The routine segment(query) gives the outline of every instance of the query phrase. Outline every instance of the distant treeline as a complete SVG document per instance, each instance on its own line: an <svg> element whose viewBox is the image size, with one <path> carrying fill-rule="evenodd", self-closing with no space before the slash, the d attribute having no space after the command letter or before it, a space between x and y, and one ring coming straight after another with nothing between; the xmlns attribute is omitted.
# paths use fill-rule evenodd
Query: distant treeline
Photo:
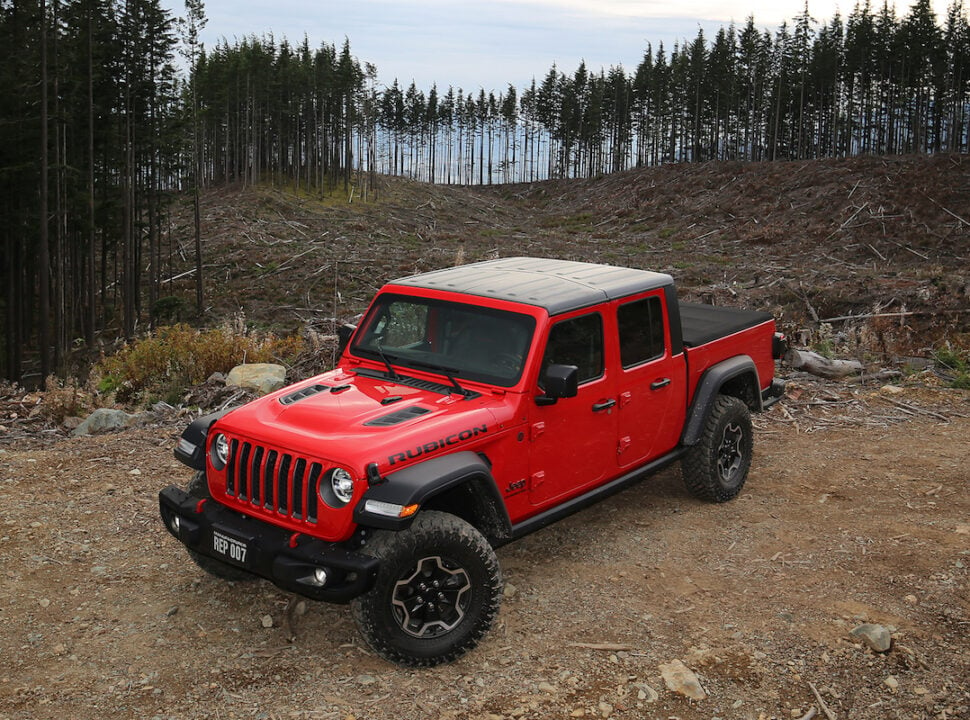
<svg viewBox="0 0 970 720"><path fill-rule="evenodd" d="M154 0L0 0L0 98L0 269L3 279L0 376L37 379L65 365L74 347L91 347L102 333L128 337L145 325L204 308L204 269L198 201L198 188L219 183L272 183L311 191L370 192L378 172L440 183L481 184L588 176L658 163L728 159L755 161L970 149L970 26L960 0L938 21L927 0L920 0L900 19L888 3L876 11L860 2L848 17L817 23L806 11L773 32L761 30L751 17L743 27L724 27L710 40L703 33L668 50L648 46L638 68L592 71L583 64L569 75L556 67L526 88L492 92L376 85L376 68L353 57L349 43L316 47L254 36L204 50L198 36L206 21L201 0L186 0L186 17L178 22ZM171 231L172 204L181 198L195 205L195 228ZM188 260L194 267L195 298L173 297L173 279ZM178 52L189 77L176 71Z"/></svg>

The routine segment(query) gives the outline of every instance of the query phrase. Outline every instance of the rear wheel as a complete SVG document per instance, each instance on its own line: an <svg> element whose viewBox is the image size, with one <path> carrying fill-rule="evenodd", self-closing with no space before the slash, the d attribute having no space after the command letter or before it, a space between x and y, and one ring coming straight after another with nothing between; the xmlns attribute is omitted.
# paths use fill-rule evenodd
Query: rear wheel
<svg viewBox="0 0 970 720"><path fill-rule="evenodd" d="M399 532L380 531L368 542L362 551L382 560L373 589L353 601L353 613L359 629L366 642L385 659L407 666L430 666L452 661L477 645L491 626L498 612L502 590L501 574L495 553L484 537L468 523L447 513L426 510L416 517L410 528Z"/></svg>
<svg viewBox="0 0 970 720"><path fill-rule="evenodd" d="M197 552L189 548L185 548L194 562L208 574L223 580L242 582L256 581L258 577L246 571ZM188 486L187 491L191 496L201 499L206 499L211 497L208 490L205 473L200 471L194 475Z"/></svg>
<svg viewBox="0 0 970 720"><path fill-rule="evenodd" d="M742 489L750 467L753 448L753 430L749 410L746 404L738 398L720 395L716 400L704 427L700 440L689 449L682 462L682 473L689 491L700 499L716 502L723 502L733 499Z"/></svg>

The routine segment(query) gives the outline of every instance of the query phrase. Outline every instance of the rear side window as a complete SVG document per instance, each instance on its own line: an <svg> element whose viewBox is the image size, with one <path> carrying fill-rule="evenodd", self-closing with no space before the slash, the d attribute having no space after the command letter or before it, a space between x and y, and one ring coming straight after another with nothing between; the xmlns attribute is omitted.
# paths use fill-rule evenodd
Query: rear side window
<svg viewBox="0 0 970 720"><path fill-rule="evenodd" d="M604 370L603 329L602 317L595 313L559 322L551 329L543 363L543 373L550 364L574 365L579 369L578 378L579 384L602 376Z"/></svg>
<svg viewBox="0 0 970 720"><path fill-rule="evenodd" d="M621 305L617 312L622 367L629 368L662 356L664 352L664 327L661 302L659 297L649 297Z"/></svg>

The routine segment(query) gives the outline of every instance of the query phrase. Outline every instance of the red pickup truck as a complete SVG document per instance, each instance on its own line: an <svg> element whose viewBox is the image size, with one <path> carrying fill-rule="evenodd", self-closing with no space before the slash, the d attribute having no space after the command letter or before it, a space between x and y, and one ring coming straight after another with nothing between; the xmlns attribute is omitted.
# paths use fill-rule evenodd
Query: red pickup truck
<svg viewBox="0 0 970 720"><path fill-rule="evenodd" d="M172 485L159 493L163 523L205 571L227 580L266 578L282 588L319 601L350 602L363 638L383 658L418 667L450 661L477 645L497 615L503 587L494 549L590 504L679 459L687 487L697 497L720 503L736 496L745 482L752 456L751 412L764 410L784 393L773 374L784 345L770 314L678 302L670 275L613 266L534 258L507 258L431 272L390 282L379 291L358 327L347 326L337 368L237 408L197 419L183 433L174 454L197 473L185 491Z"/></svg>

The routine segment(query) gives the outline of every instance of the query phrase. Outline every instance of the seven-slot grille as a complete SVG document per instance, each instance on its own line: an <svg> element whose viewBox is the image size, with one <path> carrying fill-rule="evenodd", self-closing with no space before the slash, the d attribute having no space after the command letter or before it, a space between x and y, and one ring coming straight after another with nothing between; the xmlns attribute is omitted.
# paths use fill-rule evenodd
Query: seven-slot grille
<svg viewBox="0 0 970 720"><path fill-rule="evenodd" d="M293 519L315 524L318 518L318 485L324 472L323 463L233 438L230 442L229 460L226 467L226 494L241 502L289 517Z"/></svg>

